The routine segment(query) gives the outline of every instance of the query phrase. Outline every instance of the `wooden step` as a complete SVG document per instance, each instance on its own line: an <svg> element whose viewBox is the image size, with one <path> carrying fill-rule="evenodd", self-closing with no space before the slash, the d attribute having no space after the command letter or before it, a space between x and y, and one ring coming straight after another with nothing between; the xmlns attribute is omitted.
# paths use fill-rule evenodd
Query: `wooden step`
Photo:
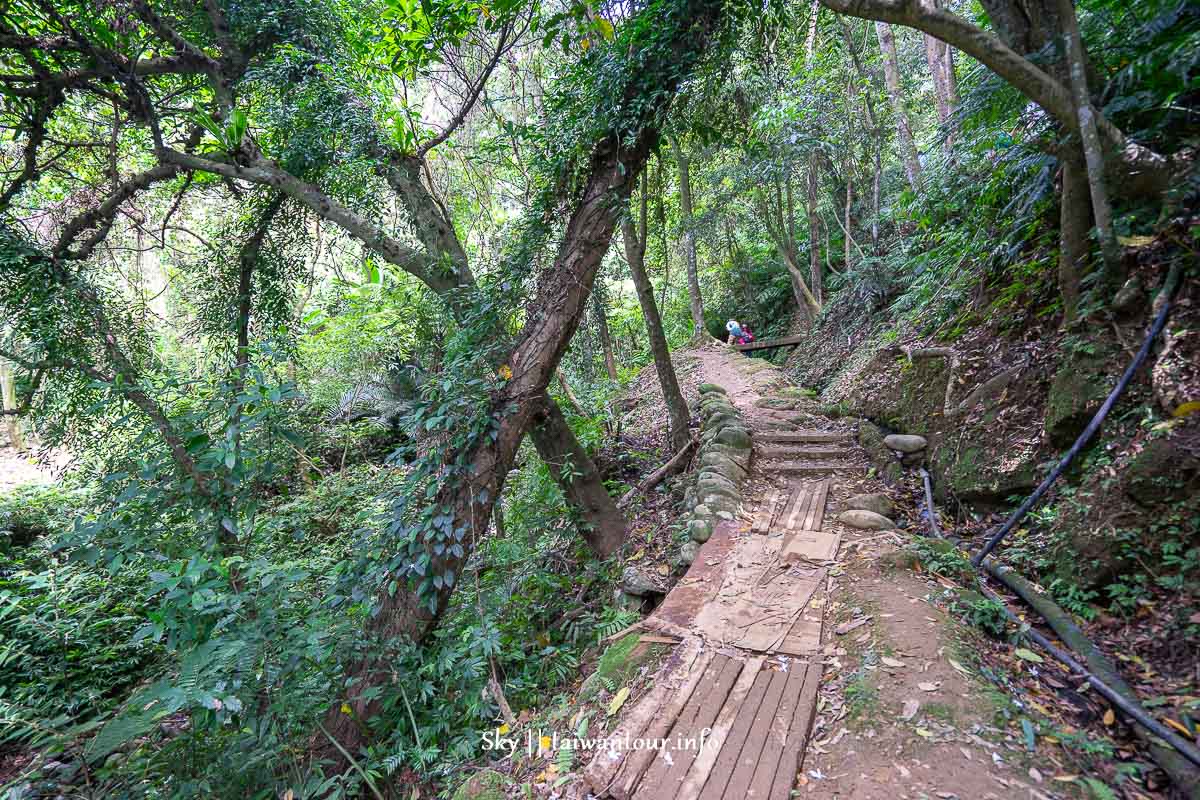
<svg viewBox="0 0 1200 800"><path fill-rule="evenodd" d="M849 453L847 449L836 447L802 447L793 446L789 447L756 448L756 454L759 458L772 461L810 458L813 459L846 457Z"/></svg>
<svg viewBox="0 0 1200 800"><path fill-rule="evenodd" d="M852 435L847 433L793 430L784 430L780 431L764 431L760 433L756 432L753 435L754 440L758 442L787 443L824 443L847 442L852 440Z"/></svg>
<svg viewBox="0 0 1200 800"><path fill-rule="evenodd" d="M802 475L818 475L859 471L864 470L861 466L840 462L788 461L773 462L771 468L772 472Z"/></svg>

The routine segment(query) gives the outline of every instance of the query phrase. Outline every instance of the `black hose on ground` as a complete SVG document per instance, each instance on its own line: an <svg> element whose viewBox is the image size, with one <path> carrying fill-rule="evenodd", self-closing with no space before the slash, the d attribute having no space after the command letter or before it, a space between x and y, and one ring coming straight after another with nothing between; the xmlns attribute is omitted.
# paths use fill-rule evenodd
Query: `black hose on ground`
<svg viewBox="0 0 1200 800"><path fill-rule="evenodd" d="M1112 662L1087 638L1065 611L1010 568L988 558L980 566L1019 596L1045 620L1059 637L1085 658L1091 669L1051 642L1042 634L1019 620L995 593L991 592L976 575L976 588L985 597L997 603L1007 619L1015 624L1020 632L1078 675L1137 725L1134 730L1147 746L1153 759L1190 800L1200 800L1200 750L1155 719L1137 702L1135 692L1120 676ZM929 473L922 467L920 473L924 484L925 510L933 537L961 547L963 542L956 537L943 535L937 524Z"/></svg>
<svg viewBox="0 0 1200 800"><path fill-rule="evenodd" d="M1040 500L1094 435L1117 400L1125 390L1133 376L1144 362L1154 341L1164 326L1171 304L1171 299L1180 279L1180 269L1177 263L1170 268L1159 297L1164 300L1139 350L1117 384L1084 430L1054 468L1022 504L987 541L981 550L972 557L971 562L977 569L988 555Z"/></svg>

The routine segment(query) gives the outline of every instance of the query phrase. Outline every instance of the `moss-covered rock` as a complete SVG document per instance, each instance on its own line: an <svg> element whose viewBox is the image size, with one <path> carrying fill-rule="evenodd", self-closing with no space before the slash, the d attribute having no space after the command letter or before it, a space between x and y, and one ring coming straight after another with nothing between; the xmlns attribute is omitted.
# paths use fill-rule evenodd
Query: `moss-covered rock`
<svg viewBox="0 0 1200 800"><path fill-rule="evenodd" d="M934 487L940 500L952 495L960 501L992 506L1007 505L1012 497L1026 494L1038 485L1042 476L1040 468L1041 454L1035 443L1025 442L1009 443L996 437L980 425L960 431L960 439L936 452L932 459L932 469L943 477Z"/></svg>
<svg viewBox="0 0 1200 800"><path fill-rule="evenodd" d="M794 410L800 405L800 401L796 398L780 397L762 397L755 401L754 405L759 408L781 410Z"/></svg>
<svg viewBox="0 0 1200 800"><path fill-rule="evenodd" d="M945 395L949 369L946 358L942 357L917 358L910 362L905 362L900 372L899 392L890 410L886 411L883 417L889 424L910 434L930 436L941 422L945 403Z"/></svg>
<svg viewBox="0 0 1200 800"><path fill-rule="evenodd" d="M1115 384L1115 377L1107 364L1113 348L1101 340L1086 347L1064 347L1047 395L1044 423L1045 432L1052 446L1062 449L1070 446L1087 425Z"/></svg>
<svg viewBox="0 0 1200 800"><path fill-rule="evenodd" d="M725 426L716 437L714 441L719 444L724 444L735 448L749 450L752 444L751 438L747 429L742 427Z"/></svg>
<svg viewBox="0 0 1200 800"><path fill-rule="evenodd" d="M581 700L589 701L597 695L601 689L611 686L620 686L628 682L644 664L656 657L663 650L660 646L641 642L639 633L633 632L622 637L607 648L601 656L595 672L585 680L580 690Z"/></svg>
<svg viewBox="0 0 1200 800"><path fill-rule="evenodd" d="M1173 438L1160 438L1149 441L1130 462L1125 472L1124 491L1132 500L1149 508L1177 496L1194 495L1197 489L1200 460Z"/></svg>
<svg viewBox="0 0 1200 800"><path fill-rule="evenodd" d="M714 523L713 519L709 519L695 518L690 521L688 527L689 536L694 541L701 544L707 541L711 536L714 529Z"/></svg>
<svg viewBox="0 0 1200 800"><path fill-rule="evenodd" d="M698 391L701 395L714 394L726 395L727 393L723 387L712 383L701 383L698 387Z"/></svg>
<svg viewBox="0 0 1200 800"><path fill-rule="evenodd" d="M452 796L452 800L506 800L508 788L513 785L513 781L507 776L492 769L484 769L476 773L463 783L459 787Z"/></svg>

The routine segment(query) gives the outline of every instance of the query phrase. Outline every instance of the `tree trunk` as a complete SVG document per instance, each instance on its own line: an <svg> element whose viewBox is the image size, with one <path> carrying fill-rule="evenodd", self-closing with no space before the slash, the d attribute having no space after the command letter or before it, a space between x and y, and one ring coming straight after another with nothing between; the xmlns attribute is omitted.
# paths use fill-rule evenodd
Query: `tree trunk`
<svg viewBox="0 0 1200 800"><path fill-rule="evenodd" d="M411 157L397 161L393 158L386 176L388 183L410 216L418 238L422 243L431 262L449 264L454 272L450 279L443 278L441 283L425 281L421 274L412 273L442 297L458 319L470 312L467 292L457 291L461 287L471 287L477 284L464 249L444 206L422 180L423 169L419 160ZM593 507L604 508L599 495L607 493L596 468L568 425L536 430L529 432L537 449L551 451L559 447L575 454L577 473L572 481L562 480L564 473L551 469L552 473L569 503L579 496L597 498L592 504L578 507L578 511L591 530L607 530L611 525L605 514L591 519ZM546 402L554 405L555 400L547 395ZM596 553L603 558L608 553Z"/></svg>
<svg viewBox="0 0 1200 800"><path fill-rule="evenodd" d="M530 435L540 458L545 463L571 505L581 512L582 533L590 548L602 558L614 554L624 542L626 527L625 521L613 498L609 494L594 463L572 432L560 408L544 395L534 402L537 407L533 415Z"/></svg>
<svg viewBox="0 0 1200 800"><path fill-rule="evenodd" d="M889 23L877 21L875 25L883 59L885 84L896 119L898 141L908 183L915 193L920 191L920 165L912 134L900 81L897 55L894 37Z"/></svg>
<svg viewBox="0 0 1200 800"><path fill-rule="evenodd" d="M883 140L882 131L875 112L872 96L872 75L864 68L854 41L848 26L839 18L843 39L850 54L858 77L869 89L864 93L863 114L872 144L873 168L871 193L872 215L870 233L874 252L878 255L879 235L879 223L881 203L882 158Z"/></svg>
<svg viewBox="0 0 1200 800"><path fill-rule="evenodd" d="M1104 154L1096 122L1096 114L1092 105L1087 83L1087 66L1072 0L1058 0L1059 16L1066 38L1070 81L1079 120L1080 137L1087 170L1087 178L1093 213L1104 265L1104 284L1113 290L1124 280L1122 252L1113 230L1111 210L1105 180Z"/></svg>
<svg viewBox="0 0 1200 800"><path fill-rule="evenodd" d="M1069 324L1076 319L1080 290L1081 277L1085 270L1091 217L1086 182L1086 170L1077 154L1072 153L1062 160L1062 185L1060 203L1060 251L1058 265L1058 282L1064 310L1064 323Z"/></svg>
<svg viewBox="0 0 1200 800"><path fill-rule="evenodd" d="M923 35L927 64L929 68L934 89L937 111L940 125L946 129L958 104L956 75L954 70L953 49L946 43L925 32ZM948 132L942 143L947 157L952 154L953 136ZM924 9L935 11L940 8L940 0L921 0L921 4Z"/></svg>
<svg viewBox="0 0 1200 800"><path fill-rule="evenodd" d="M810 290L816 306L814 312L819 313L819 306L824 304L823 276L819 248L820 224L818 210L818 162L816 154L811 154L808 162L806 206L809 237L809 260Z"/></svg>
<svg viewBox="0 0 1200 800"><path fill-rule="evenodd" d="M6 361L0 360L0 411L9 411L16 412L19 408L16 398L15 385L12 370ZM17 413L3 414L8 429L10 444L16 451L25 451L25 444L20 421Z"/></svg>
<svg viewBox="0 0 1200 800"><path fill-rule="evenodd" d="M656 159L655 175L657 186L656 220L660 233L660 245L663 274L663 279L660 291L659 308L665 310L668 290L670 283L670 252L666 211L665 171L660 154Z"/></svg>
<svg viewBox="0 0 1200 800"><path fill-rule="evenodd" d="M612 340L605 307L605 297L602 291L593 292L592 307L602 348L606 372L610 380L614 382L618 380L618 376Z"/></svg>
<svg viewBox="0 0 1200 800"><path fill-rule="evenodd" d="M643 176L640 201L640 234L632 219L625 217L621 223L626 255L644 318L648 338L665 405L668 411L671 452L678 452L690 440L689 421L690 415L679 387L658 309L655 303L652 284L645 270L644 257L647 240L647 183Z"/></svg>
<svg viewBox="0 0 1200 800"><path fill-rule="evenodd" d="M541 276L536 294L529 303L523 329L506 361L514 375L495 395L492 405L493 431L464 452L448 455L447 462L465 465L462 482L443 481L431 503L451 516L450 530L469 532L449 548L444 532L424 528L407 556L410 565L420 564L423 574L442 578L422 589L408 569L402 573L405 580L397 591L379 593L371 632L382 639L423 640L449 606L457 578L472 553L475 538L487 529L495 500L499 495L525 432L543 405L529 400L541 398L581 318L586 299L634 184L658 138L650 122L664 113L681 80L690 73L706 46L722 12L722 4L711 0L684 0L678 5L650 6L639 13L659 36L643 56L642 67L614 97L636 99L640 105L622 116L634 130L608 136L594 146L580 190L554 259ZM335 699L329 719L331 733L349 753L357 752L368 738L365 721L379 710L371 689L391 679L391 665L369 655L348 673L354 680L348 702L351 714L343 714ZM645 87L646 76L656 76L658 86Z"/></svg>
<svg viewBox="0 0 1200 800"><path fill-rule="evenodd" d="M671 143L679 171L680 200L683 232L683 241L688 281L691 313L694 327L693 336L699 336L705 329L703 302L698 279L696 246L693 225L693 213L690 180L690 164L677 139L672 136Z"/></svg>

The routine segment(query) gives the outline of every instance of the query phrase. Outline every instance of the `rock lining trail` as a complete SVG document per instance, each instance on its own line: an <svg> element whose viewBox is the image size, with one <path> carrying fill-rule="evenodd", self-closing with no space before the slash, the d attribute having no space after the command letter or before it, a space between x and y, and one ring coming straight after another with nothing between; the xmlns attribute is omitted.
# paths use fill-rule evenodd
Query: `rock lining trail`
<svg viewBox="0 0 1200 800"><path fill-rule="evenodd" d="M856 443L853 422L826 418L769 363L750 359L721 345L697 349L701 380L723 387L750 429L754 450L740 516L718 525L680 581L641 626L655 642L676 641L645 695L627 707L609 740L630 746L598 753L585 769L582 796L640 800L673 800L812 797L1047 797L1024 784L988 774L1008 767L1004 759L990 760L976 731L961 737L980 753L973 757L967 747L937 753L937 774L948 778L939 785L918 753L951 740L944 730L927 735L919 709L944 687L965 698L967 680L941 658L946 653L926 616L916 624L892 606L900 594L904 607L916 603L911 585L890 593L876 576L871 599L861 601L847 583L864 579L863 558L873 561L901 538L895 531L856 531L839 523L834 512L863 492L882 493L884 487L868 474L867 459ZM839 681L832 693L822 680L839 677L850 630L856 647L885 640L893 630L903 639L889 648L915 658L898 672L878 701L891 705L877 727L906 726L891 736L851 736L841 722L848 712ZM857 607L868 602L890 608L873 621ZM856 610L833 632L831 608ZM931 693L913 689L909 684L937 685ZM662 740L661 747L638 746L637 741Z"/></svg>

